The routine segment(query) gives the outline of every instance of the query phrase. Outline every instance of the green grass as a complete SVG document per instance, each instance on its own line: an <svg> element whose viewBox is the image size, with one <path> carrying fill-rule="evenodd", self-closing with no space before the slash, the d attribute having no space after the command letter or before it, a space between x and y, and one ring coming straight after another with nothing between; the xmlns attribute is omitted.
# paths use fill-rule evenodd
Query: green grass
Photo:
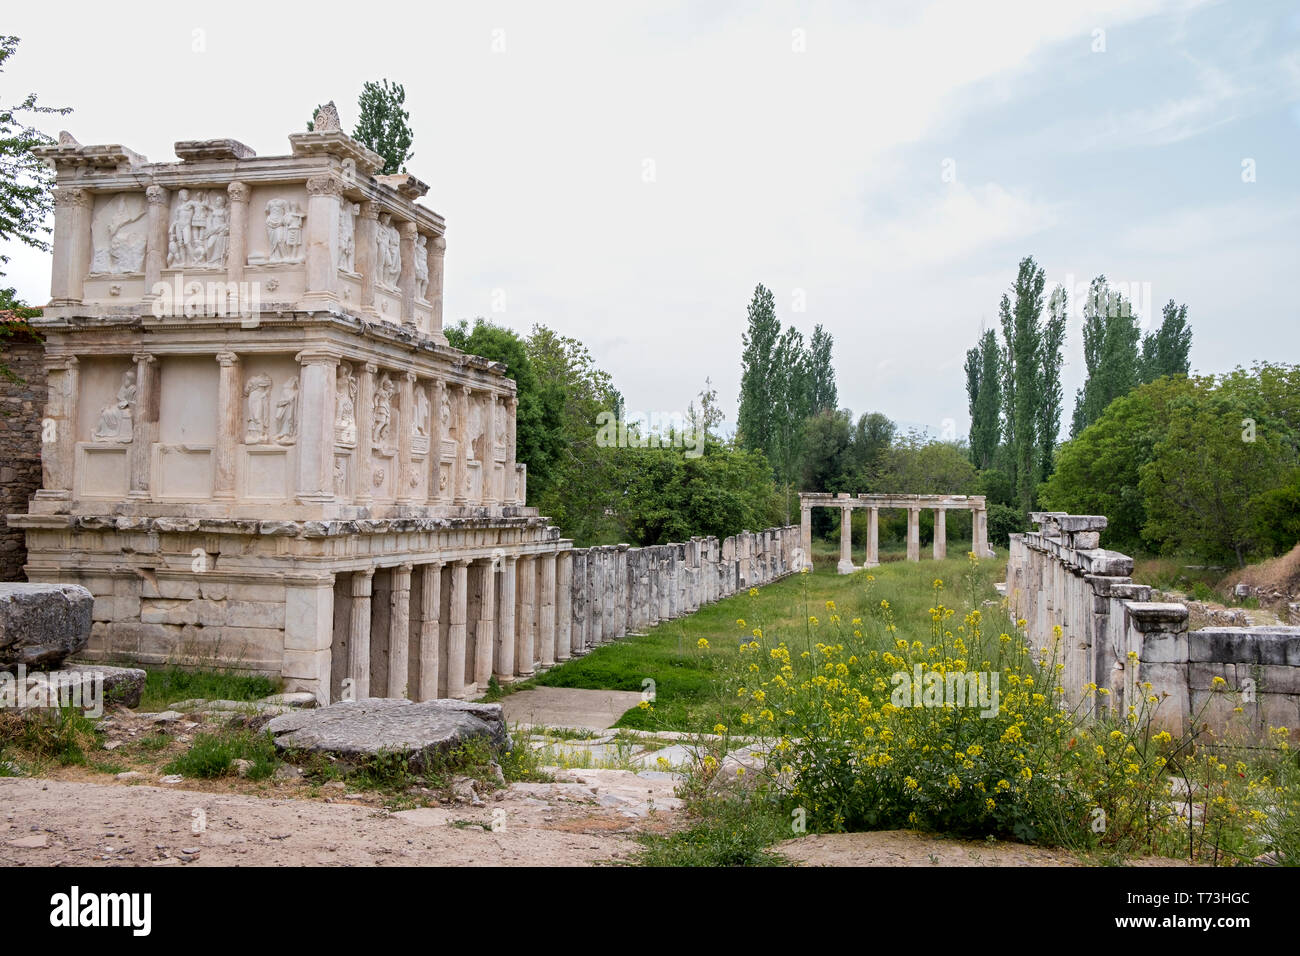
<svg viewBox="0 0 1300 956"><path fill-rule="evenodd" d="M147 669L146 683L138 710L147 712L164 710L171 702L194 698L252 701L280 692L280 680L266 676L221 670L195 670L172 666Z"/></svg>
<svg viewBox="0 0 1300 956"><path fill-rule="evenodd" d="M243 730L198 734L189 750L175 758L163 768L165 773L182 775L190 778L213 779L235 774L234 760L241 759L251 761L253 765L247 775L250 780L262 780L272 775L279 763L272 737L267 733L255 733Z"/></svg>
<svg viewBox="0 0 1300 956"><path fill-rule="evenodd" d="M899 624L899 637L910 637L910 629L916 628L918 640L928 637L928 608L934 604L933 581L942 578L950 596L968 570L965 557L915 563L894 560L869 571L876 580L868 582L866 573L840 576L815 554L816 572L789 577L760 589L757 597L744 592L703 608L688 617L656 626L643 636L630 636L556 667L522 685L619 690L643 692L646 678L654 681L655 698L652 709L632 708L614 726L653 731L710 732L717 723L734 726L740 707L723 693L722 680L729 667L722 657L737 654L742 639L750 640L753 627L761 627L768 641L787 641L793 650L831 636L825 601L833 600L845 627L856 617L866 619L882 598L889 600ZM1001 579L1005 565L1000 559L981 560L974 575L979 599L997 599L992 583ZM700 638L710 642L707 654L698 648ZM819 618L816 628L807 623L810 617Z"/></svg>
<svg viewBox="0 0 1300 956"><path fill-rule="evenodd" d="M636 837L641 849L634 854L632 862L645 866L665 867L688 866L717 867L748 866L764 867L786 865L789 861L767 849L774 843L794 836L790 820L779 806L759 798L737 797L713 797L690 807L688 824L685 828L665 834L641 832Z"/></svg>

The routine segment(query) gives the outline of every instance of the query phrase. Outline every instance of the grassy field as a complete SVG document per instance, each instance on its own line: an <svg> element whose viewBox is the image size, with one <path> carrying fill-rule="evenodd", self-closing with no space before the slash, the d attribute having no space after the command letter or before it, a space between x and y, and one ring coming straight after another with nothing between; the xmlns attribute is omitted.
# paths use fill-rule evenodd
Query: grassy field
<svg viewBox="0 0 1300 956"><path fill-rule="evenodd" d="M786 641L792 649L831 640L835 633L825 602L833 601L844 628L856 617L868 618L886 598L895 612L900 637L925 639L929 632L928 608L934 605L934 580L945 582L945 603L956 607L973 596L978 601L997 599L992 583L1002 578L1005 566L1000 559L987 559L972 567L965 557L917 563L887 561L869 573L840 576L833 569L834 560L818 553L814 573L795 575L764 587L755 596L745 592L712 604L685 618L655 626L644 636L629 636L555 668L512 689L541 686L644 691L652 680L655 697L652 709L635 708L625 713L616 726L658 731L709 732L716 723L732 725L740 708L723 685L724 657L735 655L742 640L751 640L753 628L761 628L766 642ZM706 639L712 652L704 653L697 642Z"/></svg>

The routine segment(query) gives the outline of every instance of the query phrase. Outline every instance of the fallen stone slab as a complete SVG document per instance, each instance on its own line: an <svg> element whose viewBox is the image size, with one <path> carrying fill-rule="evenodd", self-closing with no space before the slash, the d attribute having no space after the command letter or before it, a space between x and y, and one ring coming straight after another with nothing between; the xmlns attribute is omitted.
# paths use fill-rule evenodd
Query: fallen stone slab
<svg viewBox="0 0 1300 956"><path fill-rule="evenodd" d="M315 694L308 692L285 693L275 694L259 699L258 703L266 705L290 707L295 708L317 708L318 701Z"/></svg>
<svg viewBox="0 0 1300 956"><path fill-rule="evenodd" d="M107 705L118 704L129 707L137 705L143 692L146 676L144 670L93 665L68 665L48 671L28 672L24 665L17 665L16 675L5 672L0 675L0 707L13 709L21 713L45 711L73 707L91 716L102 716Z"/></svg>
<svg viewBox="0 0 1300 956"><path fill-rule="evenodd" d="M419 770L432 755L449 751L471 738L485 738L496 751L509 749L510 744L501 707L497 704L481 704L449 699L415 702L403 699L369 698L357 701L343 701L321 708L296 711L275 717L266 726L279 750L330 754L346 758L368 758L383 754L398 754L405 757L413 770Z"/></svg>
<svg viewBox="0 0 1300 956"><path fill-rule="evenodd" d="M94 599L90 591L80 585L18 583L0 583L0 667L9 668L22 664L30 668L54 669L60 666L67 657L86 647L90 637Z"/></svg>

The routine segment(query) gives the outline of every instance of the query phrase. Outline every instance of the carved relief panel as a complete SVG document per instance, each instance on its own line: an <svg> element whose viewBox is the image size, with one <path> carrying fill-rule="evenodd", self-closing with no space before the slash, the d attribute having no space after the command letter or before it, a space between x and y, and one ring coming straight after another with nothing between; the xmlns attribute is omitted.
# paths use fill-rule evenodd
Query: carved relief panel
<svg viewBox="0 0 1300 956"><path fill-rule="evenodd" d="M143 193L118 193L111 196L98 197L91 224L92 244L91 273L116 275L142 272L147 241L146 200Z"/></svg>
<svg viewBox="0 0 1300 956"><path fill-rule="evenodd" d="M229 240L230 214L225 189L202 190L180 189L173 194L168 223L166 264L168 268L224 268Z"/></svg>

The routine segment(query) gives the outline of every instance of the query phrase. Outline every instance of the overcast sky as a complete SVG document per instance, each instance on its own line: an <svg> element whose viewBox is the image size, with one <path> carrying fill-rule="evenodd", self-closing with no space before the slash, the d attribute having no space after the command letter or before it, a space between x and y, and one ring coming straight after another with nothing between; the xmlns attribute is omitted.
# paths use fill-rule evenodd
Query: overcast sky
<svg viewBox="0 0 1300 956"><path fill-rule="evenodd" d="M47 129L68 128L83 144L122 143L156 161L174 161L174 141L233 136L265 156L284 153L317 104L333 98L350 130L362 82L385 77L404 83L415 136L409 170L431 186L424 203L447 217L446 322L481 315L525 333L537 322L584 341L624 393L630 411L680 411L711 376L729 422L735 418L746 307L757 282L774 290L779 317L810 335L816 322L833 333L841 406L942 432L946 419L964 437L968 422L962 362L1028 253L1046 267L1048 282L1082 286L1098 272L1129 287L1145 321L1171 298L1189 305L1195 370L1220 372L1256 359L1300 361L1300 308L1288 286L1300 268L1300 15L1294 3L1099 2L1095 3L537 3L133 4L10 4L1 29L23 39L0 81L0 102L9 105L28 92L76 111ZM39 305L49 298L49 259L14 245L5 284ZM1065 423L1082 375L1078 318L1067 338Z"/></svg>

